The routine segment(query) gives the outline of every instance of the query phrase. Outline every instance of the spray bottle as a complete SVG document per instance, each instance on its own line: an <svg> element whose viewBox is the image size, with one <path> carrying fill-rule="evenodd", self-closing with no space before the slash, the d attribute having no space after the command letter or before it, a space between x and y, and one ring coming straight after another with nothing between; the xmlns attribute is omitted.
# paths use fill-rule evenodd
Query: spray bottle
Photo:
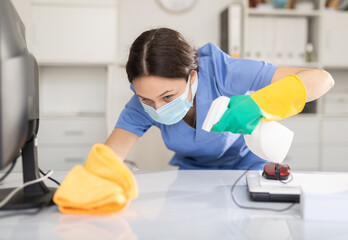
<svg viewBox="0 0 348 240"><path fill-rule="evenodd" d="M266 160L274 162L281 163L285 158L289 150L294 136L293 132L281 124L275 121L267 122L261 119L257 126L251 134L244 135L244 139L249 149L256 155ZM227 109L231 98L225 96L221 96L214 100L210 108L203 124L202 129L209 132L212 128L214 124L218 123L221 118Z"/></svg>

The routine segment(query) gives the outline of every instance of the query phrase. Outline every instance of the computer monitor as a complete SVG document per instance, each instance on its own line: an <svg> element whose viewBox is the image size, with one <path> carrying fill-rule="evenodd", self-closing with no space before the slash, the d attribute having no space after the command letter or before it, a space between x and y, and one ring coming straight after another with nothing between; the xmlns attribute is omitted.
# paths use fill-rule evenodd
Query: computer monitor
<svg viewBox="0 0 348 240"><path fill-rule="evenodd" d="M37 149L36 138L39 126L39 94L38 65L33 55L29 53L26 45L25 34L25 28L11 1L9 0L1 0L0 3L0 170L4 169L22 155L23 183L40 178L37 160ZM40 207L50 203L55 189L47 187L43 182L40 182L26 187L19 192L4 206L0 209L20 209ZM12 189L0 189L0 201L7 196Z"/></svg>

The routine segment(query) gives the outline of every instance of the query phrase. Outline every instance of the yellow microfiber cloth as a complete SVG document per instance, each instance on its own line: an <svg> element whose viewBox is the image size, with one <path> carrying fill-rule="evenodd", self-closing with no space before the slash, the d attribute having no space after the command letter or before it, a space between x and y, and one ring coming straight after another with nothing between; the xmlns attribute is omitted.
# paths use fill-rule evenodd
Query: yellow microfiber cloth
<svg viewBox="0 0 348 240"><path fill-rule="evenodd" d="M59 210L64 213L81 214L107 214L117 212L125 208L132 199L138 197L138 188L134 177L132 173L128 168L116 155L111 148L103 144L95 144L90 151L86 164L84 166L78 165L73 168L68 174L54 195L53 200L59 207Z"/></svg>

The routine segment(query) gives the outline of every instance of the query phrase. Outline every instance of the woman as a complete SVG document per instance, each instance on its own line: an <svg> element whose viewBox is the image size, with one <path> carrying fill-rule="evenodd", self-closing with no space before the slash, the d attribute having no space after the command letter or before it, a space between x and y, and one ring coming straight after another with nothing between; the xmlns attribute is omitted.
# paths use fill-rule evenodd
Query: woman
<svg viewBox="0 0 348 240"><path fill-rule="evenodd" d="M292 74L300 81L305 90L306 102L312 101L320 97L332 87L334 82L330 74L323 70L286 67L279 67L259 61L231 58L216 46L210 43L197 50L193 49L178 32L165 28L160 28L144 32L132 44L126 68L132 91L135 93L123 110L113 131L107 140L106 144L111 147L120 158L124 160L136 141L153 125L159 128L166 146L175 153L170 163L180 169L245 169L255 162L260 161L266 163L267 161L256 156L248 149L240 132L245 133L252 131L245 125L236 130L231 130L225 120L211 132L202 131L202 124L213 100L222 95L230 97L243 96L249 91L257 91L266 87ZM248 107L236 103L237 112L248 112ZM283 89L279 88L271 91L276 93ZM262 163L253 169L259 169L263 167ZM233 112L226 118L231 119ZM270 101L277 102L276 98ZM233 121L228 124L233 126Z"/></svg>

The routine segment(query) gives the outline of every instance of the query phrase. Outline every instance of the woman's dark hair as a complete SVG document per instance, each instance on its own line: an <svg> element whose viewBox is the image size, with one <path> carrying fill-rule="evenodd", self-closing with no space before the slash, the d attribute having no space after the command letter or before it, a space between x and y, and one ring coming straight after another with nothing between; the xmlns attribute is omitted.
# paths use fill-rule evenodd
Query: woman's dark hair
<svg viewBox="0 0 348 240"><path fill-rule="evenodd" d="M196 50L188 44L181 34L174 30L166 28L159 28L157 29L153 29L142 33L133 43L130 49L129 57L127 62L126 69L129 81L132 82L136 77L151 76L158 76L168 78L187 78L191 70L198 70L197 54Z"/></svg>

